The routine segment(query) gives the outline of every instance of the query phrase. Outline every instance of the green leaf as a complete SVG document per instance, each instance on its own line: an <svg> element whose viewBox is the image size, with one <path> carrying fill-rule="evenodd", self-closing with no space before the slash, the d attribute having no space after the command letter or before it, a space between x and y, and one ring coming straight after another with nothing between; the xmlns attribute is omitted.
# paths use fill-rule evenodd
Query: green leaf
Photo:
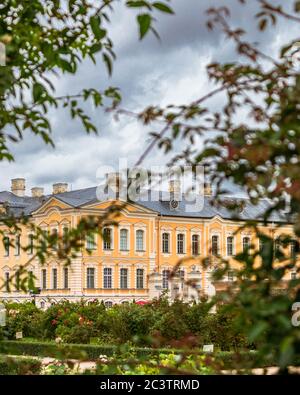
<svg viewBox="0 0 300 395"><path fill-rule="evenodd" d="M151 9L151 7L146 1L142 0L129 0L131 1L127 1L126 5L131 8L135 8L148 7L146 8Z"/></svg>
<svg viewBox="0 0 300 395"><path fill-rule="evenodd" d="M90 19L90 25L95 37L99 40L101 40L106 34L106 30L102 29L101 28L101 20L99 16L92 16Z"/></svg>
<svg viewBox="0 0 300 395"><path fill-rule="evenodd" d="M264 321L260 321L253 327L252 328L249 334L249 342L251 343L257 339L263 332L266 328L267 330L268 324Z"/></svg>
<svg viewBox="0 0 300 395"><path fill-rule="evenodd" d="M39 83L35 83L33 87L33 93L32 91L33 97L34 102L35 102L39 101L41 97L46 91L45 87L41 84Z"/></svg>
<svg viewBox="0 0 300 395"><path fill-rule="evenodd" d="M174 14L174 11L167 5L163 3L160 2L156 2L152 4L153 7L165 13Z"/></svg>
<svg viewBox="0 0 300 395"><path fill-rule="evenodd" d="M112 75L112 63L111 59L107 54L103 54L103 60L106 65L106 66L108 70L109 75Z"/></svg>
<svg viewBox="0 0 300 395"><path fill-rule="evenodd" d="M152 19L150 15L148 14L142 14L137 16L137 20L139 25L140 35L140 39L143 39L148 32L151 26Z"/></svg>

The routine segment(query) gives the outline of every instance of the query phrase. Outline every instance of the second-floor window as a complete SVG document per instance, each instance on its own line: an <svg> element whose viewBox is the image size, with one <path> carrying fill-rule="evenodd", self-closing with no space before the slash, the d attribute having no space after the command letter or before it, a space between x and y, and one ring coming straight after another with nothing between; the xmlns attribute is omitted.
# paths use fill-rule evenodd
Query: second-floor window
<svg viewBox="0 0 300 395"><path fill-rule="evenodd" d="M199 239L200 241L199 235L192 235L192 255L196 256L200 254L200 246Z"/></svg>
<svg viewBox="0 0 300 395"><path fill-rule="evenodd" d="M185 246L184 247L185 239L185 235L183 234L178 234L177 237L177 254L184 254L184 250Z"/></svg>
<svg viewBox="0 0 300 395"><path fill-rule="evenodd" d="M211 252L212 250L212 255L217 256L219 255L219 236L215 235L213 236L212 237L212 245Z"/></svg>
<svg viewBox="0 0 300 395"><path fill-rule="evenodd" d="M144 251L144 231L142 230L137 230L136 233L136 251Z"/></svg>
<svg viewBox="0 0 300 395"><path fill-rule="evenodd" d="M96 248L95 234L91 233L87 235L86 240L86 249L90 251L93 250L97 249Z"/></svg>
<svg viewBox="0 0 300 395"><path fill-rule="evenodd" d="M7 258L10 254L10 241L9 237L4 237L3 240L4 248L5 252L5 256L7 256Z"/></svg>
<svg viewBox="0 0 300 395"><path fill-rule="evenodd" d="M234 251L233 246L234 242L234 238L232 236L228 236L230 237L227 237L227 256L233 256L234 252L232 251Z"/></svg>
<svg viewBox="0 0 300 395"><path fill-rule="evenodd" d="M63 275L64 285L64 289L68 289L69 287L69 270L66 266L64 269L63 267Z"/></svg>
<svg viewBox="0 0 300 395"><path fill-rule="evenodd" d="M47 271L46 269L42 269L42 289L47 289Z"/></svg>
<svg viewBox="0 0 300 395"><path fill-rule="evenodd" d="M128 287L128 269L125 268L121 268L120 271L120 288L123 289L127 289Z"/></svg>
<svg viewBox="0 0 300 395"><path fill-rule="evenodd" d="M112 287L112 268L104 268L103 271L103 287L106 289L111 289Z"/></svg>
<svg viewBox="0 0 300 395"><path fill-rule="evenodd" d="M20 255L20 247L21 249L20 243L20 239L21 241L20 235L17 235L15 238L15 255L18 256Z"/></svg>
<svg viewBox="0 0 300 395"><path fill-rule="evenodd" d="M170 253L170 234L168 233L163 233L162 236L162 252L165 253Z"/></svg>
<svg viewBox="0 0 300 395"><path fill-rule="evenodd" d="M243 252L245 253L249 251L250 245L250 238L248 237L243 237Z"/></svg>
<svg viewBox="0 0 300 395"><path fill-rule="evenodd" d="M95 268L87 268L87 287L88 289L92 289L95 288Z"/></svg>
<svg viewBox="0 0 300 395"><path fill-rule="evenodd" d="M52 287L53 289L57 289L57 270L58 269L54 268L52 270Z"/></svg>
<svg viewBox="0 0 300 395"><path fill-rule="evenodd" d="M120 250L123 251L127 251L128 249L128 230L126 229L121 229L120 232Z"/></svg>
<svg viewBox="0 0 300 395"><path fill-rule="evenodd" d="M28 254L31 255L33 254L34 250L34 237L31 233L28 237Z"/></svg>
<svg viewBox="0 0 300 395"><path fill-rule="evenodd" d="M137 269L136 272L136 288L139 289L143 289L144 287L144 269Z"/></svg>
<svg viewBox="0 0 300 395"><path fill-rule="evenodd" d="M111 228L105 228L103 231L103 249L106 250L111 250L112 248L112 233Z"/></svg>

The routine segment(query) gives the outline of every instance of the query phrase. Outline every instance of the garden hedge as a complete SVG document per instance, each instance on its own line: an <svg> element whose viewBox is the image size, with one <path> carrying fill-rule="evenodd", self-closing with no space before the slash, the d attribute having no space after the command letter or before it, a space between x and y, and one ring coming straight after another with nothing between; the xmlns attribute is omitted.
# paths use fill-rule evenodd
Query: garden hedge
<svg viewBox="0 0 300 395"><path fill-rule="evenodd" d="M15 358L4 356L0 356L0 375L14 375L35 374L39 374L41 370L41 363L39 360L31 358Z"/></svg>
<svg viewBox="0 0 300 395"><path fill-rule="evenodd" d="M100 355L113 356L120 350L121 353L123 348L111 345L106 346L102 345L84 344L58 344L46 342L15 341L10 340L2 340L0 343L0 354L15 355L26 355L44 357L53 357L58 359L71 358L75 359L92 360L98 359ZM149 355L153 355L164 352L165 353L169 353L175 350L169 349L139 348L133 348L138 357L144 357Z"/></svg>

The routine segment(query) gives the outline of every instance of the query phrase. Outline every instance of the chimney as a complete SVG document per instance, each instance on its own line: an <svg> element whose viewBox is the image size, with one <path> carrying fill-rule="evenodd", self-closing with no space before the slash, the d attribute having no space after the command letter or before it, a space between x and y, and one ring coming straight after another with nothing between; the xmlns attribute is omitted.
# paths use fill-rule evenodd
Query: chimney
<svg viewBox="0 0 300 395"><path fill-rule="evenodd" d="M53 184L53 194L57 194L64 193L68 191L68 184L66 183L57 183Z"/></svg>
<svg viewBox="0 0 300 395"><path fill-rule="evenodd" d="M181 190L181 183L179 179L173 179L169 181L169 192L171 196L171 200L173 200L175 197L176 200L180 200Z"/></svg>
<svg viewBox="0 0 300 395"><path fill-rule="evenodd" d="M35 187L31 189L32 197L38 198L43 196L44 194L44 188L40 187Z"/></svg>
<svg viewBox="0 0 300 395"><path fill-rule="evenodd" d="M17 196L21 197L25 196L25 180L26 179L22 178L11 179L11 189L12 193L16 195Z"/></svg>

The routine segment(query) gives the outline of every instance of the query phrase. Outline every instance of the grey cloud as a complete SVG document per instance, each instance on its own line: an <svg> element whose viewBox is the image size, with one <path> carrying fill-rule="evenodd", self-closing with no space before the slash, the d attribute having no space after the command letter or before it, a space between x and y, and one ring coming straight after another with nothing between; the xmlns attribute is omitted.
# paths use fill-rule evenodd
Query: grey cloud
<svg viewBox="0 0 300 395"><path fill-rule="evenodd" d="M185 103L208 91L209 86L205 73L205 65L212 60L227 61L242 61L235 53L234 46L225 40L219 29L208 32L205 24L207 17L204 12L209 6L224 4L223 0L173 0L176 16L167 16L157 13L157 28L161 37L161 42L150 36L139 43L134 17L122 8L116 10L112 19L112 33L118 58L115 64L113 77L109 79L101 61L95 66L87 60L80 66L77 76L64 76L59 80L55 80L58 94L75 93L86 87L104 88L109 85L120 86L123 97L123 107L138 111L150 104ZM24 176L28 179L28 186L43 185L50 191L52 182L67 180L75 188L96 185L96 169L103 164L115 165L119 157L128 157L128 164L132 166L147 144L149 130L129 117L122 117L118 124L100 109L95 110L89 105L84 105L85 109L99 128L99 136L86 135L80 123L71 120L68 113L62 110L50 112L56 148L46 147L36 136L29 136L21 143L12 147L17 161L12 164L0 163L1 182L0 189L9 188L9 178ZM247 1L247 6L240 6L237 0L226 0L226 4L231 8L232 14L230 20L234 26L241 26L251 33L251 39L260 42L261 48L270 52L274 51L281 41L293 36L297 28L281 23L273 30L262 33L257 32L256 23L251 17L255 12L256 0ZM156 149L146 161L147 165L163 163L168 159ZM211 106L217 108L222 104L222 99L211 100Z"/></svg>

